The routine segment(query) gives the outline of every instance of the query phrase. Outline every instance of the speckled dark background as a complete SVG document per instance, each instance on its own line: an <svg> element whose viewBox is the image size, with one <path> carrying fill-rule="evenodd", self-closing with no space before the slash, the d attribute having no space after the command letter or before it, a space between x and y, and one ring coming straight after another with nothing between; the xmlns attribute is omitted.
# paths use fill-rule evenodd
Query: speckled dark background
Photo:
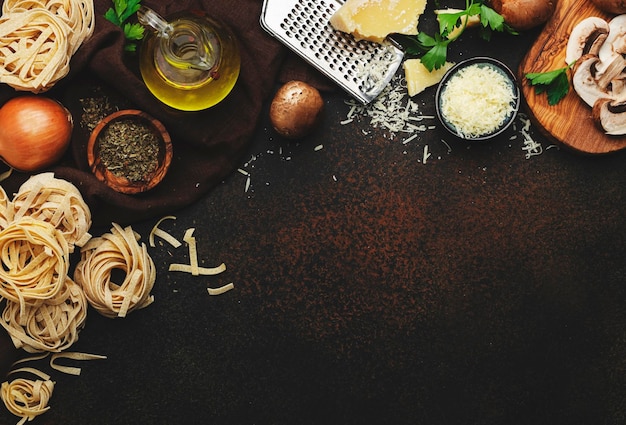
<svg viewBox="0 0 626 425"><path fill-rule="evenodd" d="M186 247L173 248L163 242L149 250L158 267L154 304L123 319L108 320L91 311L74 350L107 355L109 359L81 363L82 376L66 376L37 363L57 381L50 410L32 424L79 425L164 424L324 424L525 425L624 424L626 418L626 153L591 157L568 151L533 133L544 153L526 159L518 127L492 142L471 145L452 138L437 124L406 145L364 121L342 126L348 110L343 92L325 92L326 110L324 125L310 138L297 143L281 140L271 129L265 111L253 144L241 167L250 174L250 189L245 192L246 176L236 171L198 203L174 214L178 219L164 222L161 227L181 239L186 229L194 227L202 266L227 265L227 271L219 276L197 277L166 271L171 262L189 262ZM451 56L456 61L474 55L492 55L515 68L532 39L532 34L486 44L472 38ZM425 115L433 114L432 88L416 98ZM235 290L211 298L205 289L233 282ZM133 225L146 241L155 219ZM9 425L17 420L2 409L0 423ZM424 145L433 156L423 163Z"/></svg>

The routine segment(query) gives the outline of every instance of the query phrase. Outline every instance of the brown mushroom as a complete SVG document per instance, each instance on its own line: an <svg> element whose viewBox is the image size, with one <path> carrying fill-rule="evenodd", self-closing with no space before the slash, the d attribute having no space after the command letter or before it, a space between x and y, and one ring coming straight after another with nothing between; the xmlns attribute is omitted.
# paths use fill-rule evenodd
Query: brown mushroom
<svg viewBox="0 0 626 425"><path fill-rule="evenodd" d="M491 0L491 5L495 11L499 13L507 24L518 31L525 31L538 26L545 24L554 12L556 5L556 0Z"/></svg>
<svg viewBox="0 0 626 425"><path fill-rule="evenodd" d="M592 4L593 3L600 9L606 12L618 14L626 13L626 0L592 0Z"/></svg>
<svg viewBox="0 0 626 425"><path fill-rule="evenodd" d="M298 139L306 136L313 131L320 121L322 117L324 102L322 96L316 88L304 82L294 80L286 83L277 91L270 106L270 119L273 126L277 133L288 139Z"/></svg>

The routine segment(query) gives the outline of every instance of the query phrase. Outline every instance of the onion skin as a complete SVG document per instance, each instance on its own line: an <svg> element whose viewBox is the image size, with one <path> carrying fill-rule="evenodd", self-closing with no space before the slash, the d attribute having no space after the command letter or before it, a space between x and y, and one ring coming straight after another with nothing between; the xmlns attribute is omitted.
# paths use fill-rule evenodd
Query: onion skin
<svg viewBox="0 0 626 425"><path fill-rule="evenodd" d="M5 103L0 109L0 156L3 161L15 170L27 172L39 171L52 165L61 159L69 145L73 129L73 121L71 113L60 103L50 98L36 95L26 95L13 98Z"/></svg>
<svg viewBox="0 0 626 425"><path fill-rule="evenodd" d="M284 84L276 93L270 107L270 119L273 126L277 133L288 139L299 139L304 137L311 133L319 123L323 114L324 102L320 93L316 88L304 82L293 80Z"/></svg>

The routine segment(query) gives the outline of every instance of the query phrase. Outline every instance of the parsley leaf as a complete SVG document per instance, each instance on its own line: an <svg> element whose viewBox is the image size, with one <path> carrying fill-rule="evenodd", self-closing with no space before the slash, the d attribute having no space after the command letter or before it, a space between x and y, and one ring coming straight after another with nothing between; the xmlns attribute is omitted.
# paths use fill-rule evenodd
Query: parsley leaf
<svg viewBox="0 0 626 425"><path fill-rule="evenodd" d="M416 36L401 36L398 41L402 44L407 53L422 57L422 62L429 71L441 68L447 60L448 45L460 37L467 27L467 23L470 19L479 16L481 29L481 37L486 40L490 39L492 32L506 32L513 35L518 34L504 22L504 18L493 9L483 4L483 0L466 0L466 9L456 12L438 14L437 18L439 22L439 33L434 36L428 36L421 32Z"/></svg>
<svg viewBox="0 0 626 425"><path fill-rule="evenodd" d="M440 13L437 18L439 22L439 35L447 37L454 31L456 27L462 26L464 17L468 16L467 11L459 11L461 12L449 13Z"/></svg>
<svg viewBox="0 0 626 425"><path fill-rule="evenodd" d="M447 47L449 43L449 40L440 40L435 43L421 58L422 63L428 70L438 69L445 65L447 54Z"/></svg>
<svg viewBox="0 0 626 425"><path fill-rule="evenodd" d="M141 40L144 35L144 30L143 26L137 23L130 23L126 21L140 9L140 0L112 0L113 7L111 7L105 12L104 17L109 21L123 30L125 38L127 41L124 47L125 51L133 52L136 51L136 45L135 41Z"/></svg>
<svg viewBox="0 0 626 425"><path fill-rule="evenodd" d="M547 97L549 105L554 106L567 95L569 91L569 82L568 71L573 65L573 63L568 66L550 71L539 73L527 73L525 76L531 85L535 87L535 93L539 95L545 93Z"/></svg>
<svg viewBox="0 0 626 425"><path fill-rule="evenodd" d="M124 22L129 19L132 15L136 13L140 7L140 0L127 0L126 3L126 7L124 11L119 15L122 22ZM125 1L123 0L114 0L114 2L117 1Z"/></svg>

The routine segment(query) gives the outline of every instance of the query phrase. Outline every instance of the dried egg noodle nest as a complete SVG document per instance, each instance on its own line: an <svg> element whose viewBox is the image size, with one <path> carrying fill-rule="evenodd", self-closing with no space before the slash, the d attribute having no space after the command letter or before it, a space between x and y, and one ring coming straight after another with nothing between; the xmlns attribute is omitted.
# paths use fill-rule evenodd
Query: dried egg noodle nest
<svg viewBox="0 0 626 425"><path fill-rule="evenodd" d="M13 218L13 207L3 187L0 185L0 230L6 228L8 224Z"/></svg>
<svg viewBox="0 0 626 425"><path fill-rule="evenodd" d="M95 25L93 0L5 0L2 6L2 14L5 16L11 13L25 12L29 10L38 9L45 9L51 12L60 19L67 24L70 29L68 33L68 41L71 55L75 53L83 42L89 38L93 33Z"/></svg>
<svg viewBox="0 0 626 425"><path fill-rule="evenodd" d="M156 279L156 273L153 261L149 255L145 244L140 245L138 241L139 237L130 226L123 228L114 222L111 232L91 239L81 250L81 259L77 265L74 275L75 281L81 285L88 301L99 313L109 318L124 317L133 310L143 308L152 303L154 299L150 294ZM119 284L112 281L112 274L116 269L125 272L123 282Z"/></svg>
<svg viewBox="0 0 626 425"><path fill-rule="evenodd" d="M0 324L7 330L16 348L22 348L29 353L44 352L59 352L65 350L78 340L79 331L83 328L87 313L87 300L81 287L68 277L65 280L62 291L55 297L38 306L25 306L25 310L21 311L19 304L7 300Z"/></svg>
<svg viewBox="0 0 626 425"><path fill-rule="evenodd" d="M0 81L18 90L29 91L36 93L44 91L69 73L69 59L66 34L68 27L47 10L39 9L14 14L10 17L0 17Z"/></svg>
<svg viewBox="0 0 626 425"><path fill-rule="evenodd" d="M24 368L10 372L13 373L23 371L35 374L40 378L35 381L23 378L19 378L15 379L10 382L3 382L0 388L0 396L8 410L14 415L22 418L16 425L21 425L48 411L50 407L48 403L52 395L55 383L50 380L50 376L44 373L31 368Z"/></svg>
<svg viewBox="0 0 626 425"><path fill-rule="evenodd" d="M92 224L91 213L80 192L72 183L54 177L52 173L42 173L31 177L20 187L13 200L14 218L18 219L27 216L48 222L60 230L68 242L70 251L73 252L75 246L83 246L91 237L89 230Z"/></svg>
<svg viewBox="0 0 626 425"><path fill-rule="evenodd" d="M93 1L81 0L47 1L20 0L14 1L4 1L0 21L0 81L7 84L17 90L39 93L48 89L68 74L71 57L85 40L93 33L95 22Z"/></svg>
<svg viewBox="0 0 626 425"><path fill-rule="evenodd" d="M27 305L40 305L43 301L53 299L61 290L69 270L69 245L62 233L50 223L28 217L24 217L11 223L0 232L0 296L8 300L19 304L20 312L24 313Z"/></svg>

